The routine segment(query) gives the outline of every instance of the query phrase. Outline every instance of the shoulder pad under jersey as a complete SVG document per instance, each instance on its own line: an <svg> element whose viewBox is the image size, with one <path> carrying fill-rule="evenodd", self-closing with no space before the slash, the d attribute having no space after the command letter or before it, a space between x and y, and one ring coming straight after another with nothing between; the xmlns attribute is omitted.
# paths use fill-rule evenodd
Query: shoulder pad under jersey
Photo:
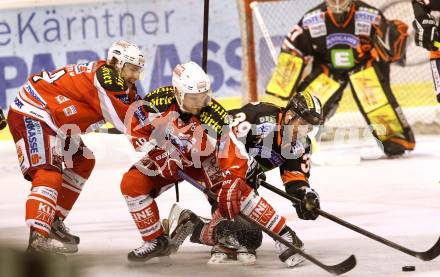
<svg viewBox="0 0 440 277"><path fill-rule="evenodd" d="M145 103L144 107L147 112L151 112L155 113L159 112L163 112L169 109L170 106L177 103L175 96L175 90L173 86L163 86L165 87L160 87L146 94L143 100L148 103Z"/></svg>
<svg viewBox="0 0 440 277"><path fill-rule="evenodd" d="M107 65L102 65L96 72L96 76L98 81L103 88L109 91L118 92L125 91L128 89L128 85L125 81L115 69Z"/></svg>
<svg viewBox="0 0 440 277"><path fill-rule="evenodd" d="M216 100L212 99L212 101L204 108L202 110L198 116L199 119L201 123L207 125L216 131L216 132L219 136L222 132L223 126L229 124L228 117L228 113L224 107L219 103Z"/></svg>

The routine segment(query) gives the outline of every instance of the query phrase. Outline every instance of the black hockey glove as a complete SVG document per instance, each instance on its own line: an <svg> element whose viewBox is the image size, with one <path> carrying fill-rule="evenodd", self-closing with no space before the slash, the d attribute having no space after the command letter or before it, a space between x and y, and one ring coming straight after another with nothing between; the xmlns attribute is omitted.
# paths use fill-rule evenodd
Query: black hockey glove
<svg viewBox="0 0 440 277"><path fill-rule="evenodd" d="M300 219L307 220L314 220L320 215L316 212L315 208L320 208L320 202L318 193L313 190L312 188L308 187L302 187L295 189L292 194L296 197L302 200L301 204L293 203L294 208L295 207L297 214Z"/></svg>
<svg viewBox="0 0 440 277"><path fill-rule="evenodd" d="M2 110L0 108L0 130L4 129L7 125L6 119L4 115Z"/></svg>
<svg viewBox="0 0 440 277"><path fill-rule="evenodd" d="M437 25L435 20L433 16L427 13L425 16L417 18L412 22L415 32L415 43L417 46L421 46L430 51L435 51L439 49L434 46L434 42L438 42L440 37Z"/></svg>
<svg viewBox="0 0 440 277"><path fill-rule="evenodd" d="M265 181L266 180L266 176L264 172L257 161L252 157L250 158L252 159L246 174L246 183L255 189L258 189L261 181Z"/></svg>

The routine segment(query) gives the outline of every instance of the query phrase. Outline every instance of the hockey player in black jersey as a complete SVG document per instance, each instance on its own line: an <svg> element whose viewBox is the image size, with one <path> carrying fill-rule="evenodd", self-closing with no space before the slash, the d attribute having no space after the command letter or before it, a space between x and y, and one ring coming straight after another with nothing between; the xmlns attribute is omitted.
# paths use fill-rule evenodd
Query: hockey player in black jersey
<svg viewBox="0 0 440 277"><path fill-rule="evenodd" d="M307 135L311 132L313 128L322 122L322 110L319 99L306 92L295 94L284 109L269 103L250 103L239 109L228 111L234 117L230 127L235 129L237 137L244 145L252 161L246 176L248 184L253 184L255 189L258 188L260 180L265 180L264 172L278 167L286 192L304 201L301 205L294 204L298 217L305 220L313 220L317 218L318 214L314 212L314 208L320 208L319 196L316 191L311 188L308 181L310 174L310 139ZM191 242L204 244L213 246L209 263L215 264L222 263L231 263L252 264L256 261L255 250L261 245L262 239L261 231L253 229L248 223L237 220L232 221L224 219L214 212L210 221L203 220L192 212L175 206L170 213L168 226L176 226L169 231L172 243L175 250L181 245L186 237L191 234ZM289 267L293 267L302 262L303 258L298 255L292 255L291 251L277 241L276 245L280 260L286 263ZM297 247L302 248L303 244L294 231L290 230L281 236L291 239Z"/></svg>
<svg viewBox="0 0 440 277"><path fill-rule="evenodd" d="M267 93L283 99L288 99L298 91L308 91L319 98L323 105L325 121L335 113L345 88L349 85L356 103L363 116L370 127L373 134L380 142L386 155L391 156L398 156L404 154L406 150L413 150L415 145L414 135L392 92L390 84L390 62L404 62L407 36L407 25L398 20L387 20L379 10L361 1L351 0L327 0L307 12L299 22L284 39L276 67L266 89ZM306 64L312 60L312 73L302 80L301 76Z"/></svg>
<svg viewBox="0 0 440 277"><path fill-rule="evenodd" d="M432 73L438 102L440 103L440 36L438 24L435 19L431 14L431 11L440 11L440 1L420 0L412 0L415 18L413 22L415 33L415 44L424 48L430 51L430 60Z"/></svg>

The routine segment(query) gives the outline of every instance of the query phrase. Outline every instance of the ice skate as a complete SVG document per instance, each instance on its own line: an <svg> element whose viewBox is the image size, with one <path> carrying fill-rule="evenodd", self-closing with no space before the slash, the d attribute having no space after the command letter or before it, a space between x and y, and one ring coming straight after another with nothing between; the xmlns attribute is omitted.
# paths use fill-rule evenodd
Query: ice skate
<svg viewBox="0 0 440 277"><path fill-rule="evenodd" d="M69 228L66 227L64 223L61 219L57 217L54 220L51 227L51 231L49 237L62 243L66 252L64 253L74 253L78 251L78 244L80 243L80 239L79 237L74 235L69 232Z"/></svg>
<svg viewBox="0 0 440 277"><path fill-rule="evenodd" d="M277 241L276 240L275 244L277 251L279 255L279 259L283 262L289 267L295 267L302 263L305 259L305 258L296 253L292 250L283 244ZM291 243L298 248L302 250L304 250L304 245L302 241L296 236L295 232L288 227L286 226L287 231L282 236L284 239Z"/></svg>
<svg viewBox="0 0 440 277"><path fill-rule="evenodd" d="M234 265L252 265L256 263L256 256L255 251L250 251L245 247L241 247L238 249L229 248L220 244L213 246L211 253L211 257L207 263L211 265L233 264Z"/></svg>
<svg viewBox="0 0 440 277"><path fill-rule="evenodd" d="M61 244L57 245L56 241L53 241L52 239L45 237L41 234L35 231L31 230L29 238L29 243L27 248L27 252L32 253L39 253L52 256L62 257L65 256L61 253L66 253Z"/></svg>
<svg viewBox="0 0 440 277"><path fill-rule="evenodd" d="M186 238L193 233L194 228L196 224L203 224L202 220L194 213L187 209L182 210L177 204L174 204L170 212L168 220L168 229L170 240L171 253L177 252L178 248L182 245Z"/></svg>
<svg viewBox="0 0 440 277"><path fill-rule="evenodd" d="M170 256L170 245L167 237L162 236L150 241L145 241L141 247L135 249L128 254L128 260L132 262L144 262L156 257Z"/></svg>

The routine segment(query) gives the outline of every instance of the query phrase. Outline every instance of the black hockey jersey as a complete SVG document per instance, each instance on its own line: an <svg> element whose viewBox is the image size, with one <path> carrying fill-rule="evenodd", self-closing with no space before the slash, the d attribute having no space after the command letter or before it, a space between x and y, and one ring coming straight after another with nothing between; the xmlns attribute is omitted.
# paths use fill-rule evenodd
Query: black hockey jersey
<svg viewBox="0 0 440 277"><path fill-rule="evenodd" d="M274 104L255 102L246 105L239 109L228 111L234 117L231 126L236 129L237 138L244 144L249 155L255 158L265 172L266 171L279 167L282 180L285 185L289 183L305 182L308 186L308 178L310 174L310 140L308 137L304 139L291 142L287 135L283 136L282 115L282 109Z"/></svg>
<svg viewBox="0 0 440 277"><path fill-rule="evenodd" d="M379 25L384 19L383 14L377 9L361 1L354 1L349 12L346 14L344 22L339 22L334 14L327 7L325 3L321 4L307 12L300 21L286 37L282 46L282 51L293 52L300 56L305 57L310 56L314 57L314 66L321 65L326 65L329 70L334 73L343 73L351 71L356 65L361 64L372 58L373 40L375 33L375 29L372 25Z"/></svg>

